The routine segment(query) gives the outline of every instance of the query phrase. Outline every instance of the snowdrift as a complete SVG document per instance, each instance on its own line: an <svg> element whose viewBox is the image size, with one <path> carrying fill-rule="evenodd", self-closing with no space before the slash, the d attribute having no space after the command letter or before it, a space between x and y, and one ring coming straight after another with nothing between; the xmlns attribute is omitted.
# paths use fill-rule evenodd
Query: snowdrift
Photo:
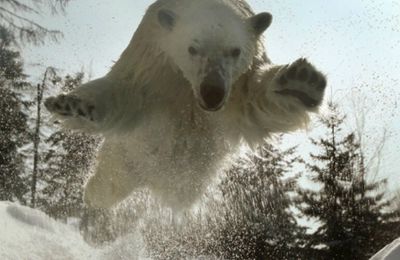
<svg viewBox="0 0 400 260"><path fill-rule="evenodd" d="M144 247L139 235L133 234L118 241L104 248L95 248L87 244L83 239L79 232L72 227L58 222L39 211L7 202L0 202L0 259L30 259L34 260L51 259L102 259L106 260L111 259L145 259L144 254Z"/></svg>
<svg viewBox="0 0 400 260"><path fill-rule="evenodd" d="M140 238L140 235L134 233L104 248L95 248L87 244L83 239L79 232L72 227L58 222L52 219L45 214L39 211L7 202L0 202L0 259L30 259L34 260L51 259L102 259L106 260L117 259L146 259L144 251L144 245ZM371 260L400 260L400 238L388 245L371 258Z"/></svg>

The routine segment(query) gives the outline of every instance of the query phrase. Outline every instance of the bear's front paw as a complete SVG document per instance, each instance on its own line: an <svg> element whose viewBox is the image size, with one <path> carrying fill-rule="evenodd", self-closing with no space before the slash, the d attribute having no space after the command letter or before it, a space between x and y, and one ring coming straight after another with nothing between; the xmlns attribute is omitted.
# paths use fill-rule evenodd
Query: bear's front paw
<svg viewBox="0 0 400 260"><path fill-rule="evenodd" d="M285 66L279 70L277 74L274 78L276 84L275 92L281 95L294 97L301 101L307 108L314 108L320 105L322 102L327 82L323 74L315 69L305 58L302 58L289 65Z"/></svg>
<svg viewBox="0 0 400 260"><path fill-rule="evenodd" d="M52 113L60 116L67 117L80 117L90 121L96 121L97 117L95 109L95 106L85 101L74 95L58 95L60 96L47 98L44 103L45 107Z"/></svg>

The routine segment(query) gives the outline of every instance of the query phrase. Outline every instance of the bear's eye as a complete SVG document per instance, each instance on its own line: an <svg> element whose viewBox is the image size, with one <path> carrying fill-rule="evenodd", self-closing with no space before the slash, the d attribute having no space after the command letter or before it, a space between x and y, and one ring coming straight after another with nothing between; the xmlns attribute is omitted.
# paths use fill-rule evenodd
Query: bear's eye
<svg viewBox="0 0 400 260"><path fill-rule="evenodd" d="M231 56L235 58L238 58L239 57L241 53L241 49L237 48L235 48L231 50Z"/></svg>
<svg viewBox="0 0 400 260"><path fill-rule="evenodd" d="M194 47L192 46L191 45L188 49L189 54L193 56L196 56L198 54L198 50Z"/></svg>

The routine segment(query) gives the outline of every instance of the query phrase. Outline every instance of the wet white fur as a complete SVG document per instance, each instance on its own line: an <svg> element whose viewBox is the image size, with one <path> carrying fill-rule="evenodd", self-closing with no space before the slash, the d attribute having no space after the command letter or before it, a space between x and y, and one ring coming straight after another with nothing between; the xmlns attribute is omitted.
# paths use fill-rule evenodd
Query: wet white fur
<svg viewBox="0 0 400 260"><path fill-rule="evenodd" d="M291 131L304 127L309 120L308 111L296 98L280 96L274 93L274 78L282 66L271 65L265 54L261 40L250 30L246 20L254 14L243 0L159 0L149 8L129 45L111 70L106 76L83 85L72 93L95 106L97 122L92 122L77 118L68 118L64 121L67 127L101 134L106 137L99 153L96 174L88 181L84 198L89 204L99 207L110 207L126 197L136 188L147 187L167 205L176 208L187 208L201 195L212 177L227 164L242 143L257 145L274 133ZM218 52L220 47L239 46L245 51L238 65L227 64L232 85L229 98L221 111L207 112L198 107L196 88L202 78L201 61L186 64L189 60L187 50L188 46L194 38L206 43L209 39L211 51ZM160 9L173 10L178 16L174 30L168 31L159 24L157 14ZM217 23L222 26L212 26Z"/></svg>

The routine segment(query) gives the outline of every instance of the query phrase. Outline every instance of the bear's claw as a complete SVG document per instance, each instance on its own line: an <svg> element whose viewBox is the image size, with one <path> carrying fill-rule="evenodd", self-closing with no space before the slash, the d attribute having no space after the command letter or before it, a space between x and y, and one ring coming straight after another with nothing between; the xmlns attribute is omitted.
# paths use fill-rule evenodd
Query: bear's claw
<svg viewBox="0 0 400 260"><path fill-rule="evenodd" d="M276 78L277 86L274 92L281 95L294 97L300 100L305 106L309 108L313 108L321 104L322 102L324 91L326 87L327 82L323 74L315 69L306 59L302 58L289 65L283 66L275 77Z"/></svg>
<svg viewBox="0 0 400 260"><path fill-rule="evenodd" d="M94 105L88 103L76 96L72 95L63 95L63 94L56 97L50 97L45 100L44 104L48 111L55 114L65 117L81 117L85 119L93 122L96 118Z"/></svg>

